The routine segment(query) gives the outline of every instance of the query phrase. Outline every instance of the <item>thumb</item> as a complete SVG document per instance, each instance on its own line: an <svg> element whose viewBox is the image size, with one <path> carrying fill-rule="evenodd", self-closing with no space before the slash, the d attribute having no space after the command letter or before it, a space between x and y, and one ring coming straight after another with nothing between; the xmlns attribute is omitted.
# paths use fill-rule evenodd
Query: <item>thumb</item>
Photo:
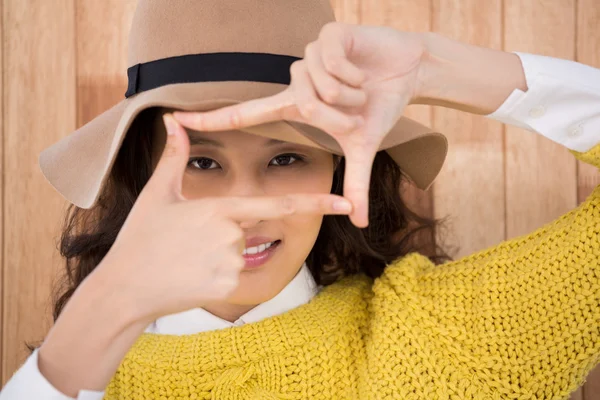
<svg viewBox="0 0 600 400"><path fill-rule="evenodd" d="M185 130L173 117L172 114L163 114L163 120L167 133L165 146L157 165L147 185L152 193L152 198L166 201L168 202L183 199L182 188L183 175L189 159L190 147L189 139Z"/></svg>

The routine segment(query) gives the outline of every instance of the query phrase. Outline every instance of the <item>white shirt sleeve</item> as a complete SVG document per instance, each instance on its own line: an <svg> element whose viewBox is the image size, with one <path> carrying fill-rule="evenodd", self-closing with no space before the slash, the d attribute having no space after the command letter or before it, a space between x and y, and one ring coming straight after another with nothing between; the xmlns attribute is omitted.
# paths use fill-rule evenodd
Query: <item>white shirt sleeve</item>
<svg viewBox="0 0 600 400"><path fill-rule="evenodd" d="M516 88L497 110L486 117L536 132L570 149L582 152L589 150L600 142L600 70L577 62L533 54L514 52L520 57L528 87L527 93Z"/></svg>
<svg viewBox="0 0 600 400"><path fill-rule="evenodd" d="M47 400L101 400L105 392L82 390L80 391L77 399L74 399L64 394L55 388L41 373L38 366L38 349L36 348L32 354L27 359L23 365L18 369L7 383L0 393L0 400L21 400L26 399Z"/></svg>

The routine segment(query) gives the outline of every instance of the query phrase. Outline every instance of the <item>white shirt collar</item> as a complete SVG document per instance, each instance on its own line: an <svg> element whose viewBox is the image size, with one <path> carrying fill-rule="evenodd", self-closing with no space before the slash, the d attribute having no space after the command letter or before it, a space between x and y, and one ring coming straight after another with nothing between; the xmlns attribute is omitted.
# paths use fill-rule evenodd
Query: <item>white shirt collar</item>
<svg viewBox="0 0 600 400"><path fill-rule="evenodd" d="M231 327L259 321L263 319L283 313L309 302L320 290L306 264L304 264L296 275L274 298L256 306L232 323L216 316L201 308L196 308L181 312L160 317L146 328L145 332L159 334L183 335Z"/></svg>

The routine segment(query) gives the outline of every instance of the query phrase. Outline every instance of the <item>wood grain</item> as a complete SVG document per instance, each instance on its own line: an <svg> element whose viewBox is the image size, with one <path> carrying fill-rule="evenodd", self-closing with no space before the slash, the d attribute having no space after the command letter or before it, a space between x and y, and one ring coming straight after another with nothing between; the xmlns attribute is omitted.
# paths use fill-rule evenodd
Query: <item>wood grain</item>
<svg viewBox="0 0 600 400"><path fill-rule="evenodd" d="M59 222L66 204L60 195L45 181L37 163L39 152L75 128L75 69L74 0L10 0L4 2L4 99L4 130L8 133L4 139L4 233L3 253L4 265L4 294L2 379L4 383L22 363L28 354L24 342L41 341L50 325L51 319L49 295L53 278L62 262L57 253L55 239L59 231Z"/></svg>
<svg viewBox="0 0 600 400"><path fill-rule="evenodd" d="M360 22L360 0L331 0L330 2L335 12L335 17L337 21L348 23L356 24Z"/></svg>
<svg viewBox="0 0 600 400"><path fill-rule="evenodd" d="M503 168L503 127L501 123L483 117L441 107L434 107L433 112L434 127L449 138L449 154L445 165L435 184L434 207L436 218L449 217L450 238L446 239L447 244L457 248L456 257L463 256L499 243L505 238L505 217L504 190L505 186ZM477 0L433 0L433 30L455 39L476 45L497 49L502 48L502 37L501 0L489 0L484 2Z"/></svg>
<svg viewBox="0 0 600 400"><path fill-rule="evenodd" d="M576 59L580 62L599 68L600 68L600 2L597 0L578 0L577 5ZM596 186L600 185L600 172L598 168L578 161L578 170L577 185L578 191L577 198L578 202L582 202L591 192ZM600 400L600 366L598 366L588 375L586 384L579 391L581 394L581 400Z"/></svg>
<svg viewBox="0 0 600 400"><path fill-rule="evenodd" d="M106 0L100 1L76 0L77 40L77 122L78 126L82 125L109 108L124 99L124 95L127 85L127 53L128 37L134 10L137 2L133 0ZM105 22L111 20L111 25Z"/></svg>
<svg viewBox="0 0 600 400"><path fill-rule="evenodd" d="M579 0L577 10L577 38L576 47L577 61L599 68L600 68L600 2L597 0ZM600 184L600 173L597 168L578 161L578 201L581 202L591 193L594 188ZM600 400L600 386L598 390Z"/></svg>
<svg viewBox="0 0 600 400"><path fill-rule="evenodd" d="M506 174L507 234L509 238L528 233L574 208L577 202L576 164L575 159L566 148L537 134L513 127L507 127L506 140ZM575 0L526 1L514 0L505 0L504 26L505 50L529 52L573 60L575 51Z"/></svg>

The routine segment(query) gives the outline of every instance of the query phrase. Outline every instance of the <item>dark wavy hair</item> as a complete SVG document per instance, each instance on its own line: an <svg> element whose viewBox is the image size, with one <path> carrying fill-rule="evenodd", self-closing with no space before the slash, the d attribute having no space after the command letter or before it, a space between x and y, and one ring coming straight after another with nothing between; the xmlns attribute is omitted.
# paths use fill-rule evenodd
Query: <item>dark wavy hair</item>
<svg viewBox="0 0 600 400"><path fill-rule="evenodd" d="M402 199L400 187L407 183L400 169L386 152L379 152L374 160L369 197L369 227L362 229L355 227L346 216L325 216L315 244L306 262L317 284L330 285L343 276L362 273L374 278L380 276L387 264L412 252L419 252L438 264L448 261L449 257L438 243L437 229L443 221L428 218L411 211ZM65 270L54 289L53 318L56 321L67 302L81 283L103 259L113 244L135 201L152 174L153 134L153 124L158 108L150 108L141 112L133 123L122 144L107 182L96 205L88 210L70 205L66 212L59 246L60 254L66 259ZM345 164L342 156L334 174L331 193L342 194Z"/></svg>

